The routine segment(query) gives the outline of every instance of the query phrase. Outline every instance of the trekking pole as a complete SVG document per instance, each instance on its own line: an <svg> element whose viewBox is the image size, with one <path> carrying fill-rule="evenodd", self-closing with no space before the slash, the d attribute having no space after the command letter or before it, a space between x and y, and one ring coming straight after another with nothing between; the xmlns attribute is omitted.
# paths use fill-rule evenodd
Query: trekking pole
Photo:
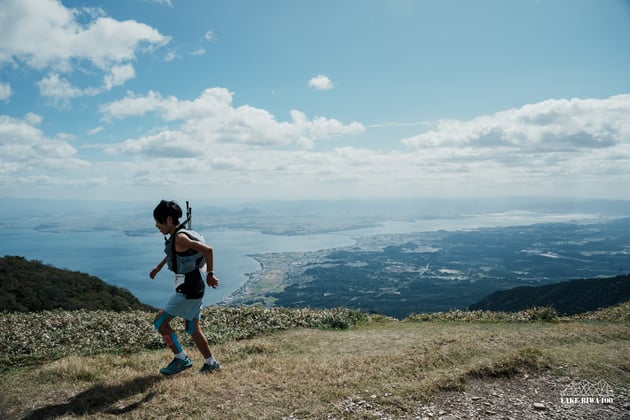
<svg viewBox="0 0 630 420"><path fill-rule="evenodd" d="M186 205L187 225L187 229L190 230L192 229L192 209L189 205L189 201L186 201Z"/></svg>

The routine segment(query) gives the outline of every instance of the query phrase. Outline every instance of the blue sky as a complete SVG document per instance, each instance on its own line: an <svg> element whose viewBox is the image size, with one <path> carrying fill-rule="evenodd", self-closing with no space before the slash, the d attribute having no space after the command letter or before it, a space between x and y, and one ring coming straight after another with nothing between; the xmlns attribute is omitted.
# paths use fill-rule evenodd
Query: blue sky
<svg viewBox="0 0 630 420"><path fill-rule="evenodd" d="M0 196L23 197L152 200L163 198L212 200L535 196L630 199L627 186L630 173L630 3L626 0L424 0L265 1L145 0L94 1L4 0L0 1Z"/></svg>

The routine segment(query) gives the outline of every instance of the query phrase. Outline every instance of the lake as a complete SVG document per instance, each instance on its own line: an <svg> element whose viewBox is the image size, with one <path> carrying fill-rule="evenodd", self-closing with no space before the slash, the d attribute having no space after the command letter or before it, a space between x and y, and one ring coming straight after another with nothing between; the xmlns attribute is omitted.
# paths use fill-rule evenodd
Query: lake
<svg viewBox="0 0 630 420"><path fill-rule="evenodd" d="M123 232L113 230L80 232L42 232L31 229L8 229L4 226L0 231L3 239L0 245L0 255L19 255L31 260L37 260L56 267L83 272L96 276L110 284L127 289L144 303L157 307L164 304L172 292L172 273L165 267L153 281L149 277L149 272L163 257L164 238L161 234L142 236L128 236ZM205 299L206 304L218 303L247 282L247 274L258 270L261 266L249 254L294 251L314 251L328 248L352 245L354 241L347 236L332 234L297 236L275 236L252 231L224 230L220 231L201 231L208 243L214 248L215 272L221 281L218 289L208 289Z"/></svg>
<svg viewBox="0 0 630 420"><path fill-rule="evenodd" d="M73 231L40 231L30 227L2 225L0 229L2 240L0 244L0 255L18 255L60 268L87 273L100 278L110 284L127 289L144 303L157 307L164 304L172 292L172 274L165 267L153 281L147 274L163 257L164 238L160 233L129 236L114 227L101 227L97 230ZM406 233L439 230L454 230L505 226L546 222L581 221L596 221L597 216L588 214L576 213L555 214L530 212L505 212L462 216L453 218L433 218L410 221L385 221L374 227L333 233L292 236L264 234L256 231L235 230L199 231L214 249L215 271L221 282L219 289L207 289L205 304L218 303L243 285L248 279L247 274L259 270L260 265L248 255L277 252L306 252L354 245L356 237L384 234Z"/></svg>

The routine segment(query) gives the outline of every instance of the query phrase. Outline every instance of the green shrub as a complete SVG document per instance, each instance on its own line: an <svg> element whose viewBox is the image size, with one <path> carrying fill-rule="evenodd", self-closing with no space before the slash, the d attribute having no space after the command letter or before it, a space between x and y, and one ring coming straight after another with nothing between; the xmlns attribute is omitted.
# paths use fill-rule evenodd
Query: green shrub
<svg viewBox="0 0 630 420"><path fill-rule="evenodd" d="M154 313L143 311L130 311L124 312L79 310L75 311L45 311L33 313L7 312L0 314L0 366L33 363L57 358L72 354L125 353L164 348L164 344L153 326ZM201 325L211 344L248 338L281 330L296 328L345 329L368 317L361 312L342 308L323 310L251 307L244 306L232 307L206 307L202 312ZM190 335L184 333L184 322L175 319L171 324L186 345L193 345Z"/></svg>

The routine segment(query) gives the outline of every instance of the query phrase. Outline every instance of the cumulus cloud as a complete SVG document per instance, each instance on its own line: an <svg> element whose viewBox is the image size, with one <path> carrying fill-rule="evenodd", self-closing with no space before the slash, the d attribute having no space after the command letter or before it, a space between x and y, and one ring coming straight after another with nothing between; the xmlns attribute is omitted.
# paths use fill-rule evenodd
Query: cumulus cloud
<svg viewBox="0 0 630 420"><path fill-rule="evenodd" d="M308 80L308 86L317 90L329 90L334 88L333 82L325 75L318 75Z"/></svg>
<svg viewBox="0 0 630 420"><path fill-rule="evenodd" d="M363 133L367 128L358 123L345 124L335 119L307 117L303 112L292 110L288 121L279 121L267 111L249 106L234 107L231 93L225 89L207 89L193 101L163 96L153 91L143 96L129 95L123 100L104 105L101 110L110 120L152 113L157 114L170 128L112 145L107 150L128 155L149 155L161 162L144 165L138 179L161 179L152 182L173 182L191 174L202 189L212 183L214 188L248 194L263 192L297 196L308 189L323 194L364 194L380 196L437 195L461 194L466 195L524 194L538 195L579 192L580 196L601 197L623 194L630 167L630 130L627 122L628 96L621 95L605 99L550 100L465 121L443 120L435 123L425 132L402 140L409 148L386 148L382 150L351 146L346 136ZM313 148L321 140L335 136L341 137L334 148ZM381 133L384 127L377 125L374 129Z"/></svg>
<svg viewBox="0 0 630 420"><path fill-rule="evenodd" d="M310 117L294 109L285 121L280 121L268 111L247 105L234 106L232 93L225 89L213 88L190 100L150 92L144 95L129 94L122 100L103 105L100 111L111 121L150 114L159 118L163 125L126 140L99 146L115 154L110 161L102 157L89 164L78 159L74 144L81 144L80 140L57 135L53 139L41 133L42 117L30 113L20 120L4 116L0 121L0 181L26 187L28 182L69 183L73 179L96 186L85 191L131 191L146 195L158 188L175 188L185 179L191 194L211 192L224 197L343 197L358 196L394 197L416 195L452 196L507 195L573 195L585 197L626 197L630 165L630 130L628 126L628 96L622 95L604 99L550 100L463 121L446 120L435 122L431 128L417 127L425 132L403 140L408 147L392 147L381 141L377 150L366 142L360 145L349 137L364 133L381 136L385 128L379 125L371 131L359 123L343 123L332 118ZM69 162L75 164L72 175L60 169ZM322 140L336 137L337 141L321 144Z"/></svg>
<svg viewBox="0 0 630 420"><path fill-rule="evenodd" d="M211 143L242 144L260 146L275 146L295 144L305 147L312 147L315 142L342 135L351 135L363 132L364 128L359 122L345 124L337 120L323 117L308 118L303 112L292 109L290 121L279 121L268 111L247 105L234 107L232 103L233 93L223 88L206 89L198 98L191 100L181 100L175 97L162 97L159 93L151 92L144 96L129 95L122 100L103 105L101 111L106 119L110 120L143 115L147 113L157 113L165 122L179 121L181 125L178 129L136 139L130 139L114 147L109 147L110 152L118 149L127 153L176 154L202 153ZM177 144L177 152L173 149Z"/></svg>
<svg viewBox="0 0 630 420"><path fill-rule="evenodd" d="M37 84L41 95L51 100L51 102L57 106L65 107L69 105L70 99L83 96L95 96L101 91L97 88L89 87L84 89L80 89L74 86L65 78L56 73L51 73L40 80Z"/></svg>
<svg viewBox="0 0 630 420"><path fill-rule="evenodd" d="M131 78L135 77L135 72L132 65L121 65L112 67L109 74L105 75L102 88L90 87L81 89L75 86L66 78L55 72L48 74L37 83L41 95L50 98L56 105L67 105L72 98L84 96L96 96L104 90L111 90L113 87L121 85Z"/></svg>
<svg viewBox="0 0 630 420"><path fill-rule="evenodd" d="M40 90L40 94L44 96L63 99L64 98L70 98L84 95L84 92L77 88L71 85L67 79L61 77L59 74L53 73L45 77L37 83Z"/></svg>
<svg viewBox="0 0 630 420"><path fill-rule="evenodd" d="M76 158L76 149L64 140L47 138L37 126L41 124L41 116L34 114L27 114L24 119L17 119L4 115L0 115L0 175L19 173L25 175L38 174L42 171L53 169L59 169L86 165L88 163Z"/></svg>
<svg viewBox="0 0 630 420"><path fill-rule="evenodd" d="M22 118L15 118L5 115L0 115L0 183L4 194L21 194L26 191L37 196L57 197L66 194L76 197L80 193L83 198L95 191L93 198L97 198L103 193L99 188L107 185L110 179L116 179L115 171L104 175L100 163L94 164L79 157L77 149L69 142L77 139L73 136L60 134L53 138L44 134L40 127L44 118L37 114L28 113Z"/></svg>
<svg viewBox="0 0 630 420"><path fill-rule="evenodd" d="M630 111L630 95L619 95L603 99L553 99L467 120L441 120L426 132L402 140L416 155L423 172L435 174L452 182L472 182L471 188L478 190L540 194L560 191L564 194L577 191L582 196L587 194L593 197L618 196L623 189L624 178L630 174L624 166L630 164L630 120L626 117Z"/></svg>
<svg viewBox="0 0 630 420"><path fill-rule="evenodd" d="M146 113L158 111L164 107L162 104L164 102L159 93L151 91L145 96L136 96L130 92L124 99L106 104L99 108L107 120L116 119L120 119L133 116L138 116L146 114Z"/></svg>
<svg viewBox="0 0 630 420"><path fill-rule="evenodd" d="M170 39L148 25L133 20L119 21L107 16L99 9L68 9L61 2L53 0L4 0L0 5L0 65L26 66L38 70L50 72L49 78L61 74L72 72L77 64L90 65L96 70L106 73L104 85L108 88L121 84L133 76L133 69L129 63L135 59L137 51L148 50L165 45ZM77 91L66 90L66 98L77 96Z"/></svg>
<svg viewBox="0 0 630 420"><path fill-rule="evenodd" d="M104 85L106 90L111 90L113 86L118 86L123 85L126 81L135 77L135 71L132 65L128 64L124 64L126 65L114 66L112 67L109 74L105 76L104 81Z"/></svg>
<svg viewBox="0 0 630 420"><path fill-rule="evenodd" d="M607 148L617 145L627 139L630 134L630 120L627 116L630 111L630 95L619 95L604 99L573 99L549 100L515 109L499 112L493 115L479 117L469 121L449 120L438 121L435 128L427 132L401 140L404 144L420 148L440 148L451 147L501 150L520 153L545 152L549 153Z"/></svg>

